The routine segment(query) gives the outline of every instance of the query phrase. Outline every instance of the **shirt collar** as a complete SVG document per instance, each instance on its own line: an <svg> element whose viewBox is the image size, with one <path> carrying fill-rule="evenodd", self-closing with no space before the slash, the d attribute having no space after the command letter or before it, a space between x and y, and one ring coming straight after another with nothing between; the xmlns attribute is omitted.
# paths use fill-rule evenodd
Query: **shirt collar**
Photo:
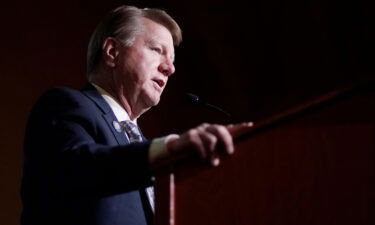
<svg viewBox="0 0 375 225"><path fill-rule="evenodd" d="M115 99L112 95L111 95L105 90L99 86L93 83L91 83L97 90L108 104L115 115L118 121L130 120L129 114L126 111ZM137 122L136 118L135 120L131 120L132 122L137 123Z"/></svg>

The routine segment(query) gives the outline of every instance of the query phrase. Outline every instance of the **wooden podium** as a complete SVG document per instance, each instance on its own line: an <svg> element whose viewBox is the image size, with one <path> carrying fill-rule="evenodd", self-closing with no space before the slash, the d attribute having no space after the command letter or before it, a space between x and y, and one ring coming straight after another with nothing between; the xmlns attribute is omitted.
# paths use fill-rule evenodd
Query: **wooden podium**
<svg viewBox="0 0 375 225"><path fill-rule="evenodd" d="M187 159L176 166L162 170L156 175L156 204L155 225L282 225L311 225L356 224L371 225L375 224L375 113L375 95L373 83L334 92L263 122L259 123L236 138L236 152L233 156L225 157L218 168L209 167L193 159Z"/></svg>

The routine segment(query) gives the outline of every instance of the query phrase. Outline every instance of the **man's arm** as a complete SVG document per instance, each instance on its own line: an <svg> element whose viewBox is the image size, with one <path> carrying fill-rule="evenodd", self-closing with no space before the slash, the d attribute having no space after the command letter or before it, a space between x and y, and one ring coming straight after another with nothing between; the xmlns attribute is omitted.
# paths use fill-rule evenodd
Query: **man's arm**
<svg viewBox="0 0 375 225"><path fill-rule="evenodd" d="M29 184L42 185L37 182L52 186L65 192L98 194L105 195L129 191L141 188L151 184L151 175L148 158L150 142L136 143L119 146L111 133L110 128L105 122L98 108L84 96L77 91L62 89L54 89L42 97L32 112L26 132L25 145L25 175L31 179Z"/></svg>
<svg viewBox="0 0 375 225"><path fill-rule="evenodd" d="M244 123L226 126L221 125L204 123L194 128L190 129L179 136L175 135L171 135L166 138L159 140L165 142L165 148L151 148L149 155L150 165L153 171L161 167L173 163L178 163L179 160L195 154L208 163L213 166L218 166L220 163L220 152L229 155L234 153L235 147L234 149L233 137L239 134L253 126L253 122Z"/></svg>

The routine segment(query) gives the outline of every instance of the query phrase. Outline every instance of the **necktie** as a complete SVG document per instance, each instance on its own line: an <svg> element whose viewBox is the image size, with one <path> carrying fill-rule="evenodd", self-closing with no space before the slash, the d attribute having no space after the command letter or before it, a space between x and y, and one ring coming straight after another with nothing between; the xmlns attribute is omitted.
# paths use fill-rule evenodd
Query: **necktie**
<svg viewBox="0 0 375 225"><path fill-rule="evenodd" d="M121 121L120 123L122 126L128 137L130 142L141 142L143 138L142 137L141 133L137 125L134 123L128 120L124 121Z"/></svg>
<svg viewBox="0 0 375 225"><path fill-rule="evenodd" d="M120 123L126 133L128 137L130 142L142 142L143 140L143 138L139 129L137 125L134 123L128 120L124 121L121 121ZM154 189L151 185L151 187L146 188L146 192L153 212L154 212L154 205L155 207L154 200Z"/></svg>

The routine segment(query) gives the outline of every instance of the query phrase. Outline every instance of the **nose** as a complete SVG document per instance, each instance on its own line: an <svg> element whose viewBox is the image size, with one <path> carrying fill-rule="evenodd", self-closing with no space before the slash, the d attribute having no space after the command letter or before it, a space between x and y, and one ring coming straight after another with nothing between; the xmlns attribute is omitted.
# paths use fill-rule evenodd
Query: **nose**
<svg viewBox="0 0 375 225"><path fill-rule="evenodd" d="M158 68L159 72L160 72L166 76L168 76L172 75L175 71L175 67L172 60L168 59L167 58L164 62L160 63L159 67Z"/></svg>

